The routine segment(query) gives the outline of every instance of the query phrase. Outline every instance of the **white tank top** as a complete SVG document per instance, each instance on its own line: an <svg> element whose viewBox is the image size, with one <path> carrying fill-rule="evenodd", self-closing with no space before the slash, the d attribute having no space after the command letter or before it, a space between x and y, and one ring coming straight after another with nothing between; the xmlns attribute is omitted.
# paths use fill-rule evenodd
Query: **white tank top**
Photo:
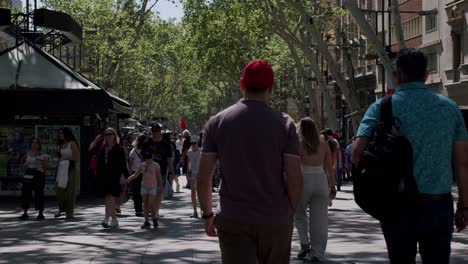
<svg viewBox="0 0 468 264"><path fill-rule="evenodd" d="M63 159L71 159L72 157L71 142L69 142L67 146L65 148L61 148L60 150L61 156Z"/></svg>
<svg viewBox="0 0 468 264"><path fill-rule="evenodd" d="M26 160L26 164L27 168L32 169L36 169L38 164L37 163L37 159L39 156L40 155L35 156L31 155L33 154L29 152L27 154Z"/></svg>

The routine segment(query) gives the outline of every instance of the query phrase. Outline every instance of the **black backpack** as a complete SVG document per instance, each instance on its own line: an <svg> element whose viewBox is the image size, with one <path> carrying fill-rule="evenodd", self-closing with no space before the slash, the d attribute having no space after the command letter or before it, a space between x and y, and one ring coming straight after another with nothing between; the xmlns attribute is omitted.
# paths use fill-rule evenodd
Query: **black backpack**
<svg viewBox="0 0 468 264"><path fill-rule="evenodd" d="M374 129L368 145L363 154L357 167L353 167L353 176L354 194L355 202L368 214L380 221L391 214L395 208L411 205L416 199L418 191L413 175L413 161L412 148L410 143L407 139L400 135L395 126L394 117L392 111L392 96L390 95L383 98L381 105L380 123Z"/></svg>

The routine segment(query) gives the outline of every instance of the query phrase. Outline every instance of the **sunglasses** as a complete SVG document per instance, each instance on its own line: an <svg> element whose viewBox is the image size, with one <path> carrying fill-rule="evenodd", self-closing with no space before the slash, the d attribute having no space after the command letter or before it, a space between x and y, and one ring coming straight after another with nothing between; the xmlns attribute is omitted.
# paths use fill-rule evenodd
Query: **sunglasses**
<svg viewBox="0 0 468 264"><path fill-rule="evenodd" d="M108 136L113 136L115 134L111 133L106 133L103 135Z"/></svg>

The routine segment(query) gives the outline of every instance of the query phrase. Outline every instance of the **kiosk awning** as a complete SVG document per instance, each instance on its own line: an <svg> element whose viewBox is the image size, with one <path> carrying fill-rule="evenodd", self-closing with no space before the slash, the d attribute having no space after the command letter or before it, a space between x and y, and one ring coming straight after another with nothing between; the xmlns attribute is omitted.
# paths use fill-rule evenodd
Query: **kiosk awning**
<svg viewBox="0 0 468 264"><path fill-rule="evenodd" d="M0 108L3 114L48 114L55 113L80 114L105 113L111 111L126 116L130 116L132 112L131 105L124 100L103 90L56 58L28 42L28 40L10 49L0 52Z"/></svg>

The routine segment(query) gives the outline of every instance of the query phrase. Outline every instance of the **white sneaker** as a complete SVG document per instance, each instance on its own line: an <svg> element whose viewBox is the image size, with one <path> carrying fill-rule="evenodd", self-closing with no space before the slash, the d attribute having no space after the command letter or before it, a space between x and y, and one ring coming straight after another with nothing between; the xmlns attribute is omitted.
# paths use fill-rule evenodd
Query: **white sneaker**
<svg viewBox="0 0 468 264"><path fill-rule="evenodd" d="M117 218L113 218L111 222L111 228L118 228L119 226L119 224Z"/></svg>
<svg viewBox="0 0 468 264"><path fill-rule="evenodd" d="M105 228L109 228L109 221L107 217L106 218L105 217L103 221L102 219L101 225Z"/></svg>

